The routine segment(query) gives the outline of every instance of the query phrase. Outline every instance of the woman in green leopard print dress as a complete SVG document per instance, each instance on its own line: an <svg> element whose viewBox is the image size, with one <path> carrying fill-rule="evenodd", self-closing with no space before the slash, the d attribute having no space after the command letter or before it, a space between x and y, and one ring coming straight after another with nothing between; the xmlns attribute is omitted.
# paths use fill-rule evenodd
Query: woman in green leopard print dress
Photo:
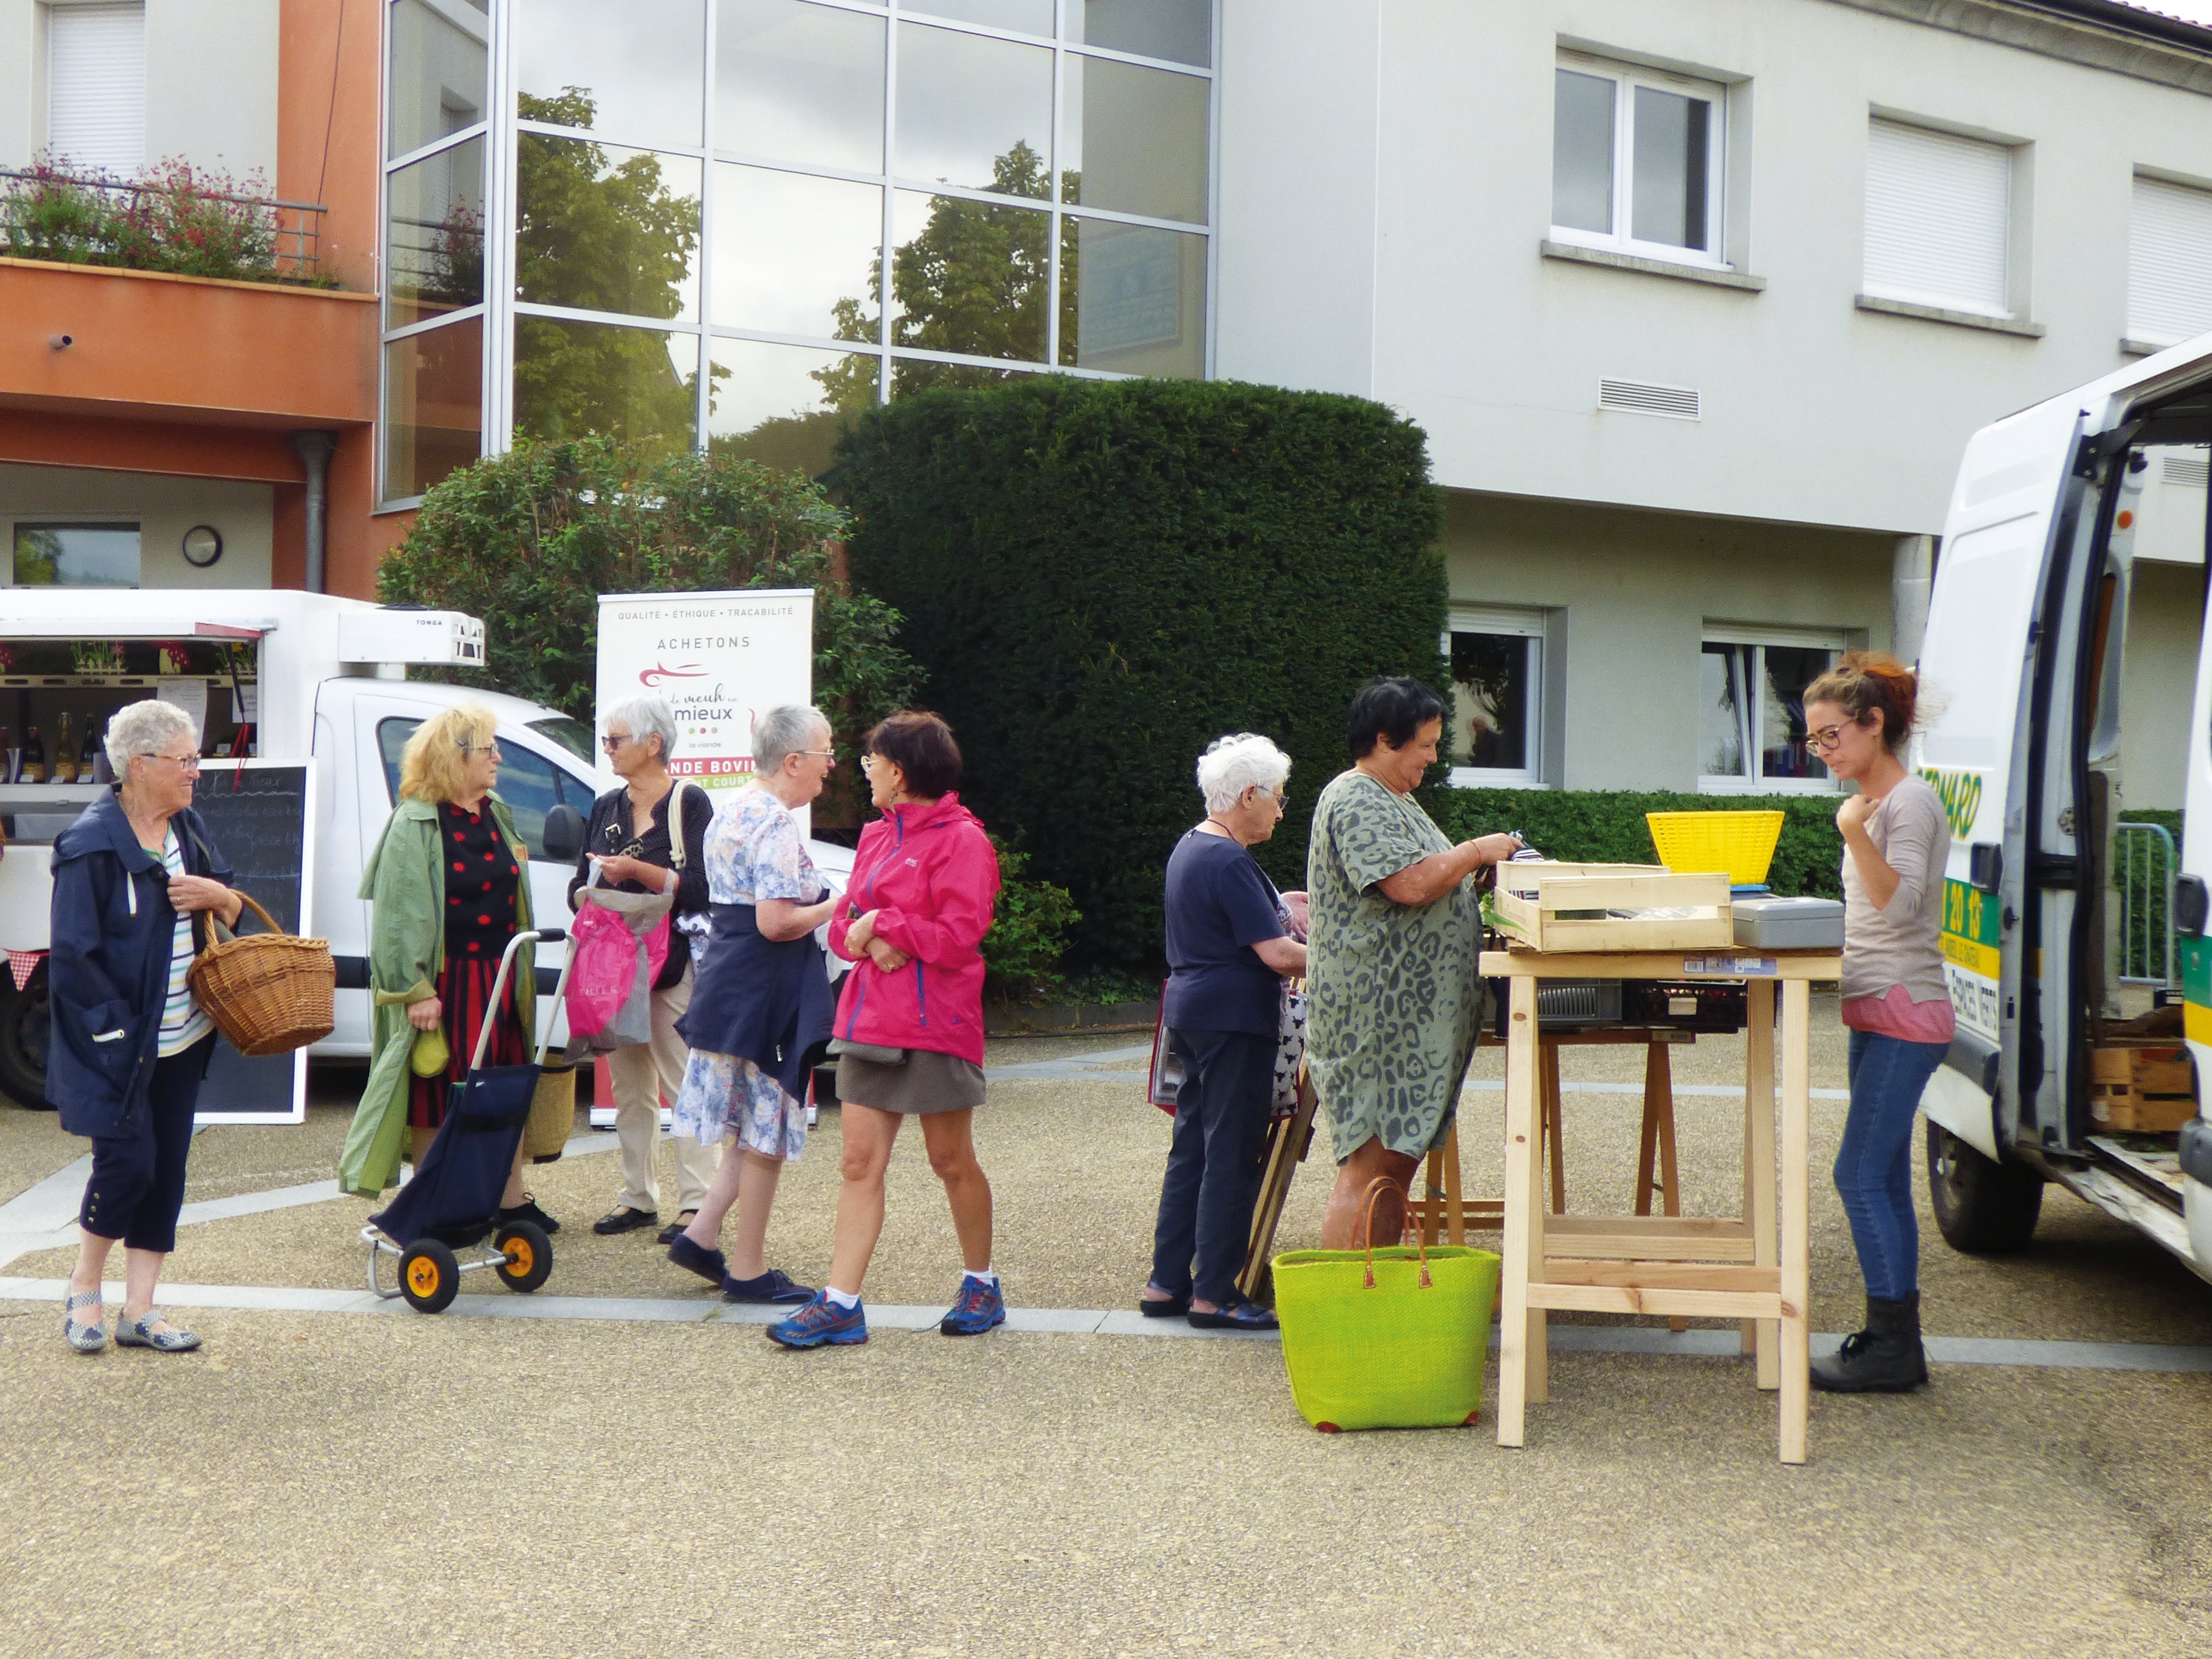
<svg viewBox="0 0 2212 1659"><path fill-rule="evenodd" d="M1410 793L1437 759L1445 704L1434 692L1410 679L1378 679L1361 690L1352 706L1346 732L1355 764L1325 787L1316 805L1309 848L1310 933L1308 1060L1340 1170L1323 1220L1322 1248L1354 1249L1362 1242L1362 1197L1375 1176L1389 1175L1403 1186L1449 1123L1479 1031L1480 928L1474 872L1510 857L1520 844L1511 835L1493 835L1454 846ZM1386 1200L1376 1206L1375 1237L1394 1243L1404 1227L1402 1205Z"/></svg>

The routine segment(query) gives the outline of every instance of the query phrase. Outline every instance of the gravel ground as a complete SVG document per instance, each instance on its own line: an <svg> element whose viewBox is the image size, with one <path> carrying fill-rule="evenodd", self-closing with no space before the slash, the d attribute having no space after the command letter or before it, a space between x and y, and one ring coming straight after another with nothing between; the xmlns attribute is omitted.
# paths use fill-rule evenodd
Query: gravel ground
<svg viewBox="0 0 2212 1659"><path fill-rule="evenodd" d="M0 1543L0 1655L75 1656L605 1654L1168 1655L1201 1650L1297 1654L1745 1656L2200 1656L2212 1647L2212 1533L2204 1513L2206 1378L1947 1368L1911 1399L1814 1401L1812 1464L1793 1470L1773 1459L1773 1405L1728 1362L1562 1354L1524 1451L1498 1449L1486 1423L1466 1431L1320 1437L1291 1412L1272 1345L998 1334L972 1343L887 1333L861 1349L789 1356L744 1329L208 1313L199 1356L70 1355L42 1310L0 1311L0 1354L15 1431L0 1446L0 1497L17 1518Z"/></svg>
<svg viewBox="0 0 2212 1659"><path fill-rule="evenodd" d="M0 1303L0 1366L14 1431L0 1442L0 1499L18 1519L0 1543L0 1656L321 1655L647 1654L1163 1655L1192 1651L1643 1656L2197 1656L2212 1650L2212 1450L2202 1434L2212 1376L1948 1366L1911 1398L1814 1400L1810 1465L1776 1462L1774 1407L1741 1362L1560 1352L1522 1451L1500 1450L1487 1420L1470 1431L1320 1437L1294 1413L1274 1344L998 1334L974 1343L884 1330L860 1349L786 1355L747 1328L195 1311L200 1354L69 1353L46 1305ZM1091 1080L1000 1080L976 1128L998 1198L999 1263L1018 1305L1118 1308L1141 1285L1169 1120L1141 1101L1140 1065ZM2030 1251L1980 1261L1951 1253L1923 1215L1929 1327L1936 1334L2212 1343L2212 1291L2130 1231L2056 1190ZM356 1286L366 1202L343 1200L186 1228L169 1273L179 1282ZM712 1296L638 1235L601 1240L587 1225L613 1201L615 1158L597 1153L533 1170L538 1197L566 1222L550 1290L569 1295ZM207 1131L195 1146L192 1198L327 1176L360 1074L319 1071L307 1126ZM866 1291L878 1303L942 1301L957 1269L951 1225L915 1133L894 1160L890 1221ZM1632 1095L1566 1097L1568 1190L1578 1211L1626 1212L1640 1104ZM807 1156L788 1170L769 1238L773 1260L810 1279L827 1266L837 1124L827 1112ZM1847 1231L1826 1174L1844 1103L1814 1103L1814 1325L1851 1328L1858 1285ZM1741 1107L1692 1095L1678 1103L1687 1210L1729 1210L1740 1189ZM78 1153L50 1115L0 1110L0 1188L19 1191ZM1502 1097L1474 1088L1462 1109L1469 1188L1499 1186ZM1293 1189L1279 1245L1314 1243L1329 1170L1325 1133ZM1741 1045L1712 1039L1675 1054L1678 1082L1734 1083ZM1571 1050L1567 1079L1635 1081L1637 1054ZM994 1045L994 1065L1128 1045L1109 1039ZM1814 1086L1840 1086L1841 1043L1816 1050ZM14 1262L9 1274L58 1274L65 1252Z"/></svg>

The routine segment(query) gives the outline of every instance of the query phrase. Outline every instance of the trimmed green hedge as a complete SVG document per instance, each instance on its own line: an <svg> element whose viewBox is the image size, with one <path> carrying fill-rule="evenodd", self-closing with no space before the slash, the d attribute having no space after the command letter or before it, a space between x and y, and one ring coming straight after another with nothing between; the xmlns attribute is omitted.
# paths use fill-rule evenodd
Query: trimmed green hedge
<svg viewBox="0 0 2212 1659"><path fill-rule="evenodd" d="M1788 815L1766 881L1777 893L1839 898L1843 841L1834 822L1838 799L1834 796L1718 797L1668 792L1548 791L1485 788L1425 791L1422 799L1434 818L1455 841L1501 830L1519 830L1534 848L1552 857L1574 861L1652 863L1657 859L1644 815L1651 811L1781 809Z"/></svg>
<svg viewBox="0 0 2212 1659"><path fill-rule="evenodd" d="M962 795L993 828L1018 836L1037 877L1068 889L1079 910L1070 968L1150 970L1159 958L1163 868L1177 836L1202 815L1193 768L1206 742L1239 729L1267 733L1294 757L1286 816L1261 860L1282 884L1303 886L1305 835L1317 790L1344 765L1343 718L1354 689L1376 674L1407 674L1441 688L1446 593L1439 505L1419 428L1364 399L1230 383L1146 380L1108 383L1040 375L985 391L926 391L861 417L829 478L856 519L848 552L855 583L905 615L901 642L926 672L926 702L953 723L969 761Z"/></svg>

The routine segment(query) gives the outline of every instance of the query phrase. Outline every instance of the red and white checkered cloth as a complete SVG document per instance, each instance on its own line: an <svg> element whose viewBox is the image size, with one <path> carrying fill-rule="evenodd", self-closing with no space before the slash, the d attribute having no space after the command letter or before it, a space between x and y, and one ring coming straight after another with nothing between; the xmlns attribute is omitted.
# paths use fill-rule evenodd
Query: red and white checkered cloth
<svg viewBox="0 0 2212 1659"><path fill-rule="evenodd" d="M11 949L6 952L10 973L16 990L21 992L39 963L45 958L47 952L33 951L19 951Z"/></svg>

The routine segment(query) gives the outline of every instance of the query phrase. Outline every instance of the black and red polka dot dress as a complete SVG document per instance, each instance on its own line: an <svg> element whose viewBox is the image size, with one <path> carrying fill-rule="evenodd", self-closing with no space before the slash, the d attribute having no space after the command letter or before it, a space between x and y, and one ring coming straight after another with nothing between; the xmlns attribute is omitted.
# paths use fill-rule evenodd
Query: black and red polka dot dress
<svg viewBox="0 0 2212 1659"><path fill-rule="evenodd" d="M449 1085L465 1078L502 954L516 931L520 861L502 840L488 808L467 811L449 802L439 805L440 841L445 854L444 966L437 987L451 1055L446 1074L428 1079L411 1074L408 1122L415 1127L434 1127L442 1122ZM487 1066L527 1063L530 1046L516 1009L514 976L510 973L485 1060Z"/></svg>

